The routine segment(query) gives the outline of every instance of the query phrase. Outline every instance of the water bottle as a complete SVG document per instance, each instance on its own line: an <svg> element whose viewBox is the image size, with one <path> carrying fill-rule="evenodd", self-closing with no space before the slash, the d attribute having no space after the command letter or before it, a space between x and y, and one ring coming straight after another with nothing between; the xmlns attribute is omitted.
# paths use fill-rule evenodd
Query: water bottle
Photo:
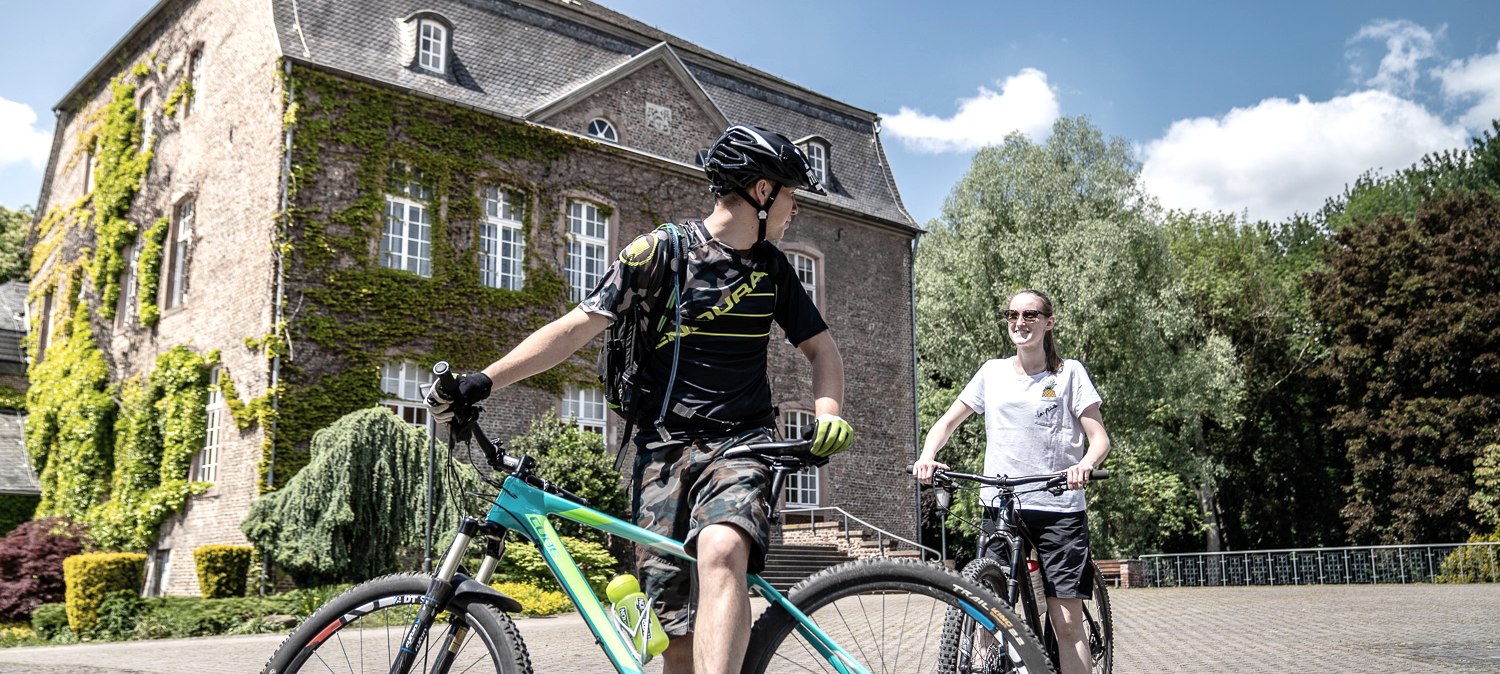
<svg viewBox="0 0 1500 674"><path fill-rule="evenodd" d="M616 626L622 635L632 646L643 664L666 649L669 641L649 600L641 590L637 580L632 574L622 574L611 580L606 587L606 595L612 603L612 615Z"/></svg>

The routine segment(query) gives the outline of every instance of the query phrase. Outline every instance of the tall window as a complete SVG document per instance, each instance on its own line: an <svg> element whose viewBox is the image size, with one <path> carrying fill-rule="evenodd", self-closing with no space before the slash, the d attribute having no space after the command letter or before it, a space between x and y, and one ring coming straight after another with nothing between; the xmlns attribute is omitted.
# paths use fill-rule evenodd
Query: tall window
<svg viewBox="0 0 1500 674"><path fill-rule="evenodd" d="M131 253L126 275L124 286L125 291L122 295L122 305L117 312L123 325L127 326L131 324L136 315L138 303L138 277L139 263L142 246L140 242L131 246Z"/></svg>
<svg viewBox="0 0 1500 674"><path fill-rule="evenodd" d="M421 68L436 73L446 73L446 62L448 35L446 27L436 21L425 19L419 22L418 63Z"/></svg>
<svg viewBox="0 0 1500 674"><path fill-rule="evenodd" d="M804 151L808 157L810 163L810 167L820 183L826 185L828 177L828 153L827 146L817 141L809 141L803 147Z"/></svg>
<svg viewBox="0 0 1500 674"><path fill-rule="evenodd" d="M818 300L817 293L817 267L816 260L809 256L793 252L788 252L787 256L798 279L811 300L816 304Z"/></svg>
<svg viewBox="0 0 1500 674"><path fill-rule="evenodd" d="M186 294L187 267L193 223L195 216L195 203L191 197L180 202L175 209L170 235L171 243L166 252L168 256L166 273L167 283L163 310L180 306L185 302Z"/></svg>
<svg viewBox="0 0 1500 674"><path fill-rule="evenodd" d="M580 429L605 435L607 426L606 407L602 390L598 388L582 388L568 387L565 392L563 413L564 419L576 424Z"/></svg>
<svg viewBox="0 0 1500 674"><path fill-rule="evenodd" d="M197 459L196 480L204 482L215 482L219 455L221 421L225 403L219 384L221 375L221 368L216 366L211 369L208 401L206 407L206 431L204 445Z"/></svg>
<svg viewBox="0 0 1500 674"><path fill-rule="evenodd" d="M141 112L142 128L142 142L141 147L142 151L150 149L154 133L155 122L154 93L148 91L142 97L139 108Z"/></svg>
<svg viewBox="0 0 1500 674"><path fill-rule="evenodd" d="M519 210L520 195L495 187L485 187L482 196L485 218L480 231L481 254L480 263L482 283L489 287L519 290L524 286L523 254L524 250L523 230Z"/></svg>
<svg viewBox="0 0 1500 674"><path fill-rule="evenodd" d="M581 301L601 279L605 271L608 243L608 220L595 204L579 201L569 201L567 219L570 236L567 249L566 272L571 289L570 296L573 302Z"/></svg>
<svg viewBox="0 0 1500 674"><path fill-rule="evenodd" d="M39 304L39 309L35 314L39 319L36 324L37 335L35 357L35 362L41 362L45 354L52 331L52 317L55 310L54 303L56 294L56 290L49 290Z"/></svg>
<svg viewBox="0 0 1500 674"><path fill-rule="evenodd" d="M618 136L614 126L607 120L601 118L597 118L590 121L587 130L588 135L610 142L618 142Z"/></svg>
<svg viewBox="0 0 1500 674"><path fill-rule="evenodd" d="M85 174L84 193L87 194L93 191L94 187L95 172L97 164L96 153L96 145L91 144L87 151L87 156L85 170Z"/></svg>
<svg viewBox="0 0 1500 674"><path fill-rule="evenodd" d="M183 108L184 116L191 116L196 110L197 103L202 93L203 67L203 50L200 48L193 51L189 59L189 76L190 90Z"/></svg>
<svg viewBox="0 0 1500 674"><path fill-rule="evenodd" d="M425 277L431 277L431 222L427 203L432 199L430 189L424 185L422 172L399 164L393 164L391 168L390 192L386 195L386 225L382 240L381 265L413 272Z"/></svg>
<svg viewBox="0 0 1500 674"><path fill-rule="evenodd" d="M382 368L381 377L381 386L386 398L382 403L404 421L415 426L426 427L428 420L427 409L421 387L429 380L428 372L411 362L386 363Z"/></svg>
<svg viewBox="0 0 1500 674"><path fill-rule="evenodd" d="M788 477L784 491L786 506L815 507L820 505L819 472L818 467L807 467L792 473ZM799 438L817 422L814 414L800 410L791 410L786 413L783 424L784 437L790 439Z"/></svg>

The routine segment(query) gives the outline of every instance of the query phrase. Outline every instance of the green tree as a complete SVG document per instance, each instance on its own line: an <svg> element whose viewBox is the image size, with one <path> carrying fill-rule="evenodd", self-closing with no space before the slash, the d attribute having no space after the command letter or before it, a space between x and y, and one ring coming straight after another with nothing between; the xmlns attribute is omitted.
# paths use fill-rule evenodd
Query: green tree
<svg viewBox="0 0 1500 674"><path fill-rule="evenodd" d="M28 262L25 244L27 234L35 215L33 210L28 206L13 210L0 205L0 282L12 280L25 280L28 272Z"/></svg>
<svg viewBox="0 0 1500 674"><path fill-rule="evenodd" d="M1317 266L1328 237L1310 219L1300 216L1283 223L1249 223L1229 214L1173 212L1163 221L1194 312L1209 330L1229 339L1245 393L1238 407L1238 422L1206 427L1203 440L1220 466L1219 513L1225 547L1242 549L1340 544L1345 534L1336 508L1328 507L1328 495L1338 492L1347 477L1341 448L1326 432L1332 392L1323 380L1308 375L1325 354L1301 277Z"/></svg>
<svg viewBox="0 0 1500 674"><path fill-rule="evenodd" d="M1031 286L1049 292L1059 316L1057 338L1062 355L1084 361L1105 398L1104 414L1116 448L1108 466L1116 476L1092 487L1094 539L1101 555L1137 554L1170 547L1197 547L1206 513L1216 512L1216 483L1221 473L1202 438L1204 426L1233 420L1241 388L1228 339L1204 329L1189 307L1154 202L1143 187L1129 147L1121 139L1107 139L1085 119L1059 119L1046 143L1036 144L1018 134L977 153L970 171L948 197L942 218L929 224L917 261L919 375L923 424L930 425L986 359L1002 356L1006 347L1002 314L1012 293ZM951 442L941 458L968 470L982 466L983 430L970 423Z"/></svg>
<svg viewBox="0 0 1500 674"><path fill-rule="evenodd" d="M401 563L419 559L425 542L428 434L401 421L383 407L373 407L351 413L313 435L310 463L279 490L254 501L241 529L302 587L339 582L357 582L397 570ZM437 532L452 531L465 511L463 500L468 493L483 491L476 472L465 464L450 461L446 447L440 445L436 451L440 468L434 501Z"/></svg>
<svg viewBox="0 0 1500 674"><path fill-rule="evenodd" d="M1500 428L1500 287L1500 200L1485 188L1477 191L1456 190L1424 199L1411 218L1391 213L1370 221L1355 219L1337 233L1326 270L1310 275L1315 312L1330 332L1330 355L1320 371L1337 386L1340 403L1333 408L1333 429L1342 434L1352 474L1343 513L1350 535L1359 542L1420 543L1452 541L1476 533L1478 522L1469 505L1475 461Z"/></svg>

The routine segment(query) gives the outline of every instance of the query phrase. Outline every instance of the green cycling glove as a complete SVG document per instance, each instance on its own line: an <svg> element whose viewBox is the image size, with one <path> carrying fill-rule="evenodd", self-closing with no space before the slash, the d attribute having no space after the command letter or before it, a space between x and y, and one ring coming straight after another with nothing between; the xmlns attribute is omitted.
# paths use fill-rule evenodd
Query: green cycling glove
<svg viewBox="0 0 1500 674"><path fill-rule="evenodd" d="M817 418L813 443L810 452L819 457L827 457L847 449L853 442L853 431L848 422L836 415L822 415Z"/></svg>

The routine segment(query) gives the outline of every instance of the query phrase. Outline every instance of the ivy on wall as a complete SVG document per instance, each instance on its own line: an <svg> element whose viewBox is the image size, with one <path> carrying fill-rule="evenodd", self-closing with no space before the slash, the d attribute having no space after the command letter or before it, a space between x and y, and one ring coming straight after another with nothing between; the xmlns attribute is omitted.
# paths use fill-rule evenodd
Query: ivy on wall
<svg viewBox="0 0 1500 674"><path fill-rule="evenodd" d="M119 293L119 277L126 263L123 250L134 242L139 232L137 225L125 217L142 184L152 157L151 147L143 147L140 113L135 100L136 85L117 76L110 84L111 99L101 111L99 121L86 132L82 147L94 147L95 170L92 200L96 239L90 274L100 297L100 313L106 318L113 318Z"/></svg>
<svg viewBox="0 0 1500 674"><path fill-rule="evenodd" d="M262 463L262 488L273 489L286 482L308 460L306 447L312 433L351 411L377 404L383 397L378 374L382 363L403 359L425 364L444 359L466 368L481 367L503 355L504 349L567 308L567 285L553 262L557 249L539 248L538 241L554 246L563 240L549 218L533 213L530 204L555 201L557 188L530 179L587 143L573 137L298 67L285 87L296 94L287 101L284 122L294 128L289 209L282 217L282 237L277 250L287 256L287 290L299 307L296 320L251 345L296 356L282 362L287 387L280 400L273 443ZM454 228L484 220L481 187L492 184L524 193L522 221L528 226L524 289L510 290L485 287L480 279L477 231L460 239ZM391 182L418 176L432 196L426 205L431 221L431 278L380 266L376 246L381 240ZM526 385L559 394L568 382L593 381L585 357L527 380ZM340 161L338 181L354 184L353 192L323 172L328 161ZM274 456L275 485L266 483L266 464ZM393 176L392 164L412 169ZM352 180L342 177L345 167L352 168Z"/></svg>
<svg viewBox="0 0 1500 674"><path fill-rule="evenodd" d="M162 217L143 233L142 237L138 274L138 296L139 310L138 315L143 325L153 327L158 323L160 316L160 309L157 303L165 242L170 226L170 218Z"/></svg>
<svg viewBox="0 0 1500 674"><path fill-rule="evenodd" d="M63 515L79 518L108 496L113 465L114 387L109 380L107 364L95 341L86 304L75 300L82 279L76 273L72 288L72 318L59 324L44 357L30 368L29 376L32 382L27 394L28 421L25 428L27 452L41 482L42 497L37 510L38 516Z"/></svg>

